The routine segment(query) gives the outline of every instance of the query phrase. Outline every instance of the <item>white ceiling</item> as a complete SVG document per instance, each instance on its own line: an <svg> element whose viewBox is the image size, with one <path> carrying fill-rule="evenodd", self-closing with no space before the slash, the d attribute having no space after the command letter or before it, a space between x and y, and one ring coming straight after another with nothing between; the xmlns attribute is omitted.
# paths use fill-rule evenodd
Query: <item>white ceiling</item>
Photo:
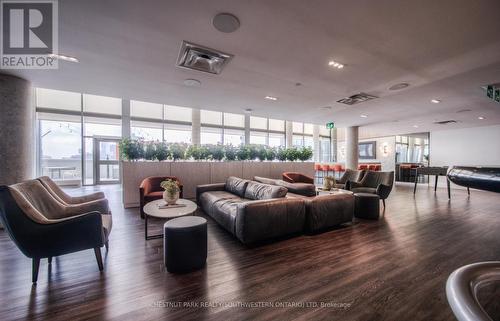
<svg viewBox="0 0 500 321"><path fill-rule="evenodd" d="M245 108L252 108L254 115L318 123L335 121L338 127L360 125L364 136L377 136L439 129L500 124L500 106L486 98L481 85L500 82L500 2L496 0L428 0L412 1L390 0L326 0L322 1L286 0L241 0L111 1L88 0L84 1L59 1L59 53L77 57L81 63L60 62L59 70L30 71L15 71L16 75L30 79L35 86L74 91L192 107L241 113ZM220 75L212 75L179 68L174 65L183 39L235 55ZM240 18L241 28L229 34L218 32L211 24L212 17L219 12L231 12ZM350 107L337 103L338 99L361 92L378 95L378 99ZM185 78L197 78L203 83L199 89L182 85ZM389 87L400 82L409 82L411 87L398 91L388 91ZM342 70L328 68L327 64L332 58L346 65ZM458 124L445 126L432 124L435 120L458 119ZM265 100L266 95L280 97L276 102ZM432 98L443 100L440 104L429 103ZM332 106L331 110L323 110L323 106ZM472 111L456 113L464 108ZM369 118L360 118L359 114L366 114Z"/></svg>

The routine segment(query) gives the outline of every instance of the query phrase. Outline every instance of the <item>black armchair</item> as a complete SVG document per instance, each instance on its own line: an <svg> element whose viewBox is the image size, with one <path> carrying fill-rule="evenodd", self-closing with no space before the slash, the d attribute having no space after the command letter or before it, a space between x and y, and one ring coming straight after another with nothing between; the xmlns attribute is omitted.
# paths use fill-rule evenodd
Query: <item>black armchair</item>
<svg viewBox="0 0 500 321"><path fill-rule="evenodd" d="M50 265L52 257L93 248L100 271L104 269L100 249L107 241L111 226L111 215L103 215L98 212L85 213L58 219L48 218L38 211L23 194L11 187L0 186L0 218L8 234L24 255L32 259L32 279L33 283L37 282L39 264L41 258L48 258Z"/></svg>
<svg viewBox="0 0 500 321"><path fill-rule="evenodd" d="M368 193L377 194L383 202L385 208L385 200L389 195L392 190L394 181L394 171L389 172L385 172L367 171L359 182L347 181L346 185L346 189L351 191L355 193Z"/></svg>

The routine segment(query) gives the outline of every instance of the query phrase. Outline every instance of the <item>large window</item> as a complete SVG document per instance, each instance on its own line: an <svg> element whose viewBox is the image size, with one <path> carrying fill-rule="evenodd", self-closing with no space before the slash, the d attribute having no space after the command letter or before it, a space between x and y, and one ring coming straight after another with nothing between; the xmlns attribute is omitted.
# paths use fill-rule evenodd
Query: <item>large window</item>
<svg viewBox="0 0 500 321"><path fill-rule="evenodd" d="M267 118L257 117L251 116L250 119L250 127L251 129L255 129L268 130L268 122Z"/></svg>
<svg viewBox="0 0 500 321"><path fill-rule="evenodd" d="M238 114L228 113L224 113L224 127L237 127L244 128L245 126L245 119L244 115Z"/></svg>
<svg viewBox="0 0 500 321"><path fill-rule="evenodd" d="M201 133L200 140L201 144L221 144L222 142L222 128L208 127L201 127Z"/></svg>
<svg viewBox="0 0 500 321"><path fill-rule="evenodd" d="M286 145L286 141L285 134L279 133L274 133L270 132L269 134L268 145L272 147L283 147Z"/></svg>
<svg viewBox="0 0 500 321"><path fill-rule="evenodd" d="M185 122L192 122L192 112L191 108L181 107L168 105L164 105L164 119L167 120Z"/></svg>
<svg viewBox="0 0 500 321"><path fill-rule="evenodd" d="M36 108L45 108L61 110L81 112L81 94L79 93L70 92L55 90L46 89L40 88L36 88Z"/></svg>
<svg viewBox="0 0 500 321"><path fill-rule="evenodd" d="M250 144L268 145L267 138L268 134L267 132L251 131L250 134Z"/></svg>
<svg viewBox="0 0 500 321"><path fill-rule="evenodd" d="M284 147L286 143L285 134L285 121L281 120L273 119L269 119L261 117L250 116L250 143L255 144L268 145L274 147Z"/></svg>
<svg viewBox="0 0 500 321"><path fill-rule="evenodd" d="M220 112L210 111L204 110L200 110L200 116L201 124L218 125L222 125L222 113Z"/></svg>
<svg viewBox="0 0 500 321"><path fill-rule="evenodd" d="M170 143L184 143L191 144L192 134L191 136L192 129L190 125L170 124L165 124L164 138L165 142Z"/></svg>
<svg viewBox="0 0 500 321"><path fill-rule="evenodd" d="M224 144L226 145L230 145L237 146L245 143L245 132L244 130L232 129L224 129Z"/></svg>
<svg viewBox="0 0 500 321"><path fill-rule="evenodd" d="M131 139L141 139L145 141L157 141L161 142L163 139L163 123L159 123L139 121L131 121Z"/></svg>
<svg viewBox="0 0 500 321"><path fill-rule="evenodd" d="M130 116L133 118L141 118L156 119L163 120L163 106L160 104L150 103L139 101L130 100Z"/></svg>
<svg viewBox="0 0 500 321"><path fill-rule="evenodd" d="M292 122L292 129L293 133L292 140L293 146L298 147L311 147L314 151L313 131L314 125L308 123Z"/></svg>
<svg viewBox="0 0 500 321"><path fill-rule="evenodd" d="M40 147L39 170L40 175L46 175L56 181L67 181L80 182L82 175L82 163L81 159L82 155L81 140L81 124L79 116L64 115L42 114L39 113L38 117L39 121L39 143Z"/></svg>
<svg viewBox="0 0 500 321"><path fill-rule="evenodd" d="M117 98L101 96L85 94L83 94L83 113L92 113L114 115L122 115L122 103L121 99Z"/></svg>
<svg viewBox="0 0 500 321"><path fill-rule="evenodd" d="M331 143L330 138L326 137L321 137L320 135L319 146L320 150L319 151L319 157L318 161L323 163L328 162L332 162L331 149Z"/></svg>

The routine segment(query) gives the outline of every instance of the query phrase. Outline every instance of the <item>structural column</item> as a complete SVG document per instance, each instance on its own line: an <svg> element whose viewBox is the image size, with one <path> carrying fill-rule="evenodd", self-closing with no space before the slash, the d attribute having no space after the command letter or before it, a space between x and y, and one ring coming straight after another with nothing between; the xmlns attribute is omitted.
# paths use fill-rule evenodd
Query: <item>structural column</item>
<svg viewBox="0 0 500 321"><path fill-rule="evenodd" d="M314 146L313 155L313 159L315 162L319 162L320 160L320 140L319 135L320 137L320 132L319 125L314 125L313 128L313 140Z"/></svg>
<svg viewBox="0 0 500 321"><path fill-rule="evenodd" d="M131 137L131 133L130 104L130 100L123 99L122 102L122 138L129 138Z"/></svg>
<svg viewBox="0 0 500 321"><path fill-rule="evenodd" d="M331 131L330 132L331 156L331 161L333 162L337 162L338 157L337 152L337 128L333 128L329 130Z"/></svg>
<svg viewBox="0 0 500 321"><path fill-rule="evenodd" d="M246 114L245 115L244 121L245 135L245 145L251 144L250 143L250 115Z"/></svg>
<svg viewBox="0 0 500 321"><path fill-rule="evenodd" d="M286 121L285 128L286 146L288 148L292 147L293 145L293 122L289 121Z"/></svg>
<svg viewBox="0 0 500 321"><path fill-rule="evenodd" d="M359 153L358 150L358 126L353 126L351 127L347 127L346 130L345 150L346 154L346 168L354 170L357 170Z"/></svg>
<svg viewBox="0 0 500 321"><path fill-rule="evenodd" d="M10 185L25 180L33 178L34 158L35 151L34 146L34 110L32 104L32 88L29 81L16 77L10 75L0 74L0 166L0 185Z"/></svg>
<svg viewBox="0 0 500 321"><path fill-rule="evenodd" d="M192 109L192 132L191 130L192 137L191 141L193 145L200 145L201 141L201 113L199 109Z"/></svg>

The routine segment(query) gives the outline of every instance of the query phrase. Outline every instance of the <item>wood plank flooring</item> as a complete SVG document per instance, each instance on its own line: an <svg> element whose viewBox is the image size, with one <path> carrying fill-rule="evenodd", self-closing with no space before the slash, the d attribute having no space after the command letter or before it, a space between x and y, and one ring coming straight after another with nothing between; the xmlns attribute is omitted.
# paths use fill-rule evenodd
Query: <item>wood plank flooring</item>
<svg viewBox="0 0 500 321"><path fill-rule="evenodd" d="M204 270L182 275L168 274L163 265L162 240L144 241L143 223L136 209L122 209L118 186L108 186L103 188L111 203L114 220L109 253L103 251L105 270L100 274L92 250L85 251L55 258L51 267L44 259L41 264L38 285L31 285L31 261L23 256L3 230L0 231L0 320L277 320L455 320L445 298L445 282L450 272L463 265L479 261L500 260L500 195L474 190L469 198L464 191L452 191L452 200L448 201L445 188L436 192L424 185L420 186L414 198L411 185L399 184L387 201L387 208L379 221L357 220L354 224L312 236L301 236L251 248L242 245L209 218L209 249L207 265ZM489 286L481 296L489 311L496 319L500 319L500 286ZM212 303L209 307L184 307L182 302L194 305Z"/></svg>

